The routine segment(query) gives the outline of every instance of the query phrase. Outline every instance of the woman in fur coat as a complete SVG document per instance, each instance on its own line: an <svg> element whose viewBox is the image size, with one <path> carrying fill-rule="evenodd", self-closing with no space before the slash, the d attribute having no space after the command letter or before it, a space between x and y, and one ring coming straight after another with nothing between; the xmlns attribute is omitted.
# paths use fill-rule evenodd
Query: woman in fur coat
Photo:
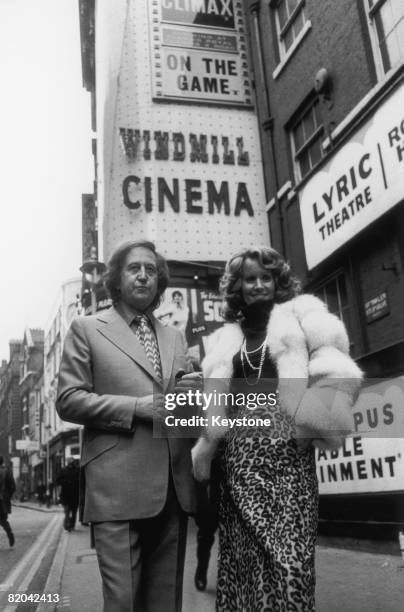
<svg viewBox="0 0 404 612"><path fill-rule="evenodd" d="M262 247L242 250L228 261L221 284L224 300L224 318L228 322L211 336L203 366L206 387L232 393L233 403L229 406L227 401L212 403L207 410L207 429L193 449L194 473L198 480L209 479L211 461L220 441L223 475L219 532L219 561L216 612L266 612L295 610L301 612L314 610L314 556L317 527L318 487L315 467L314 446L337 448L353 427L351 408L359 390L362 373L348 355L349 345L344 325L319 299L310 295L299 295L299 283L291 276L289 266L274 249ZM230 429L217 425L223 418L234 419ZM263 418L269 419L270 427L262 427ZM251 426L251 416L258 420Z"/></svg>

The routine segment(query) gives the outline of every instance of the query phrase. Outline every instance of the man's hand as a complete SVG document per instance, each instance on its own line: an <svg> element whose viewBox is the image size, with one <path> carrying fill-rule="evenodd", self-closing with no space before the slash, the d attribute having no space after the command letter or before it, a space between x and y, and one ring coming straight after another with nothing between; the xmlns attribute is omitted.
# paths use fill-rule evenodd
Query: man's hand
<svg viewBox="0 0 404 612"><path fill-rule="evenodd" d="M154 419L163 420L167 414L165 407L164 394L160 393L157 393L146 396L137 399L135 411L135 417L147 421L152 422Z"/></svg>
<svg viewBox="0 0 404 612"><path fill-rule="evenodd" d="M177 380L174 390L177 393L185 393L190 390L194 392L195 391L203 391L203 376L201 372L193 372L191 373L185 374L178 379Z"/></svg>

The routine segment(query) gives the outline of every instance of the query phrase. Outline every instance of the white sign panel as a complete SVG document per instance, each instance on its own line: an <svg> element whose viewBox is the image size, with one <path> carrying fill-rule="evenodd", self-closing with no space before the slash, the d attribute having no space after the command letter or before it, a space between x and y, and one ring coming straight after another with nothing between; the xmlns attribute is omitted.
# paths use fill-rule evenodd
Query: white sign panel
<svg viewBox="0 0 404 612"><path fill-rule="evenodd" d="M160 237L166 242L162 249L166 254L175 253L175 257L200 258L204 251L207 258L223 259L246 244L268 244L268 226L265 214L263 195L256 196L262 185L255 176L262 170L256 167L257 159L246 147L252 145L254 153L258 142L253 142L244 125L238 133L225 133L224 129L214 132L167 131L126 127L119 128L121 147L119 155L125 173L122 178L119 216L127 218L126 226L129 240L133 233L131 223L136 224L136 229L141 233L142 223L149 229L144 230L150 237L150 227L154 229L153 239L159 241ZM114 224L119 219L115 215Z"/></svg>
<svg viewBox="0 0 404 612"><path fill-rule="evenodd" d="M20 440L16 440L16 450L26 450L29 444L30 444L30 440L27 440L24 439Z"/></svg>
<svg viewBox="0 0 404 612"><path fill-rule="evenodd" d="M34 451L38 451L39 449L39 441L21 439L23 440L16 440L16 450Z"/></svg>
<svg viewBox="0 0 404 612"><path fill-rule="evenodd" d="M229 100L243 102L244 98L241 75L243 69L240 58L236 56L229 56L223 53L192 50L187 50L167 48L162 48L162 60L165 67L162 80L164 95L168 97L185 97L199 100L222 101Z"/></svg>
<svg viewBox="0 0 404 612"><path fill-rule="evenodd" d="M251 87L249 76L242 7L239 0L154 0L150 2L153 64L153 86L155 99L174 99L192 102L251 106Z"/></svg>
<svg viewBox="0 0 404 612"><path fill-rule="evenodd" d="M404 376L395 379L376 383L365 388L354 407L355 435L347 439L341 449L334 451L324 451L316 450L317 468L320 494L366 493L404 490Z"/></svg>
<svg viewBox="0 0 404 612"><path fill-rule="evenodd" d="M388 439L355 436L346 440L343 448L336 451L317 451L317 472L320 494L336 494L382 492L391 491L404 491L404 479L403 440L398 438Z"/></svg>
<svg viewBox="0 0 404 612"><path fill-rule="evenodd" d="M402 200L404 195L404 88L402 85L377 111L369 121L334 156L328 164L314 175L301 190L300 202L304 239L308 268L312 269L379 217Z"/></svg>

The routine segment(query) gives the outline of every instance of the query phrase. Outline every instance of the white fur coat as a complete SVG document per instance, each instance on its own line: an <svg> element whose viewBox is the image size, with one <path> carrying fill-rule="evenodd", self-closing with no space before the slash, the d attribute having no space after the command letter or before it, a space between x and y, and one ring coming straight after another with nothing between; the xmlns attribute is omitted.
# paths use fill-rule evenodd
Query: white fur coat
<svg viewBox="0 0 404 612"><path fill-rule="evenodd" d="M335 448L342 444L344 437L353 430L352 406L359 392L363 374L349 355L349 343L344 324L334 315L329 313L324 303L313 295L301 295L287 302L273 306L267 328L267 346L277 368L279 381L279 401L288 414L294 418L298 437L312 440L315 445L324 448ZM202 364L205 382L211 380L214 388L216 380L220 379L220 391L226 391L233 373L232 358L240 348L243 340L243 333L238 322L225 325L212 334L208 341L207 354ZM211 461L217 446L218 438L226 433L225 427L211 427L211 416L226 416L226 406L212 403L207 412L208 426L204 436L199 439L192 451L195 477L200 481L209 478Z"/></svg>
<svg viewBox="0 0 404 612"><path fill-rule="evenodd" d="M270 354L276 365L279 379L279 390L280 402L289 415L293 416L301 436L315 439L319 445L338 446L342 441L344 436L353 429L352 407L360 388L362 373L349 355L349 343L344 324L334 315L329 313L324 303L313 295L301 295L287 302L273 306L267 328L267 344ZM243 340L243 333L238 323L230 323L215 331L208 340L207 354L202 364L204 379L221 379L221 390L229 384L232 373L232 358L240 348ZM225 407L216 404L210 407L207 414L210 425L212 415L225 416ZM207 437L213 439L224 435L226 430L222 427L207 427Z"/></svg>

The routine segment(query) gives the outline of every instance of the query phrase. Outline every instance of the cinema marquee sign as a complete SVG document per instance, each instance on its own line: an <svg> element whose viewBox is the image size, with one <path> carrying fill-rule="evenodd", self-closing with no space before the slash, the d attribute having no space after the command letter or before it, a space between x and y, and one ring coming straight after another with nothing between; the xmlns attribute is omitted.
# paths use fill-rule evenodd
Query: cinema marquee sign
<svg viewBox="0 0 404 612"><path fill-rule="evenodd" d="M250 217L255 216L246 180L235 181L215 180L217 173L211 170L221 165L229 167L235 166L250 167L250 154L245 150L243 137L218 136L214 134L185 134L181 132L174 133L126 128L120 128L120 140L128 162L143 162L136 165L137 170L125 177L122 184L123 204L130 210L142 209L146 213L164 213L168 208L175 213L185 213L191 215L221 215L237 217L244 213ZM176 161L179 165L175 177L159 176L144 176L140 169L145 163L154 160L162 167L166 161L171 168ZM186 175L190 168L200 170L200 174L208 175L207 179L196 178L194 170L190 176Z"/></svg>
<svg viewBox="0 0 404 612"><path fill-rule="evenodd" d="M178 100L203 103L228 104L234 106L251 106L251 96L242 8L240 0L153 0L150 4L150 15L153 67L153 81L154 99L159 100Z"/></svg>
<svg viewBox="0 0 404 612"><path fill-rule="evenodd" d="M310 270L316 266L380 216L404 199L404 132L403 85L377 110L373 116L333 157L331 161L303 186L300 197L300 205L307 262Z"/></svg>

